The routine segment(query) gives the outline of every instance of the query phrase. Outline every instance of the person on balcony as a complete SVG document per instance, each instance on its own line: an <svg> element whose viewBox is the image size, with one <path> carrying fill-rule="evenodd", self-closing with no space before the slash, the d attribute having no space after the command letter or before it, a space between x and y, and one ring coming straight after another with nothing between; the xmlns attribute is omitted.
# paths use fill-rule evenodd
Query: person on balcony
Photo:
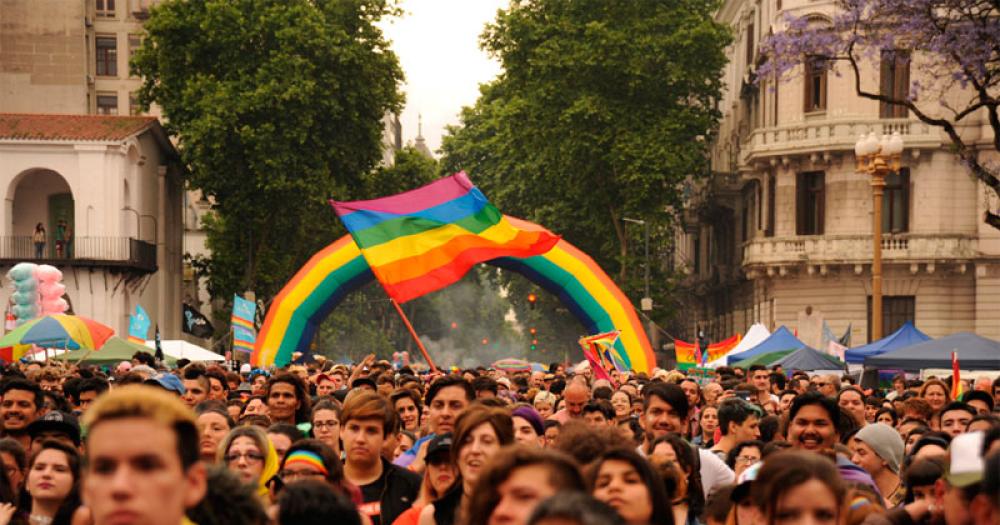
<svg viewBox="0 0 1000 525"><path fill-rule="evenodd" d="M43 258L47 241L46 231L42 223L38 222L32 236L32 240L35 248L35 258L39 259Z"/></svg>
<svg viewBox="0 0 1000 525"><path fill-rule="evenodd" d="M64 219L60 219L57 224L55 240L56 244L56 254L57 258L63 258L65 253L65 245L66 223Z"/></svg>

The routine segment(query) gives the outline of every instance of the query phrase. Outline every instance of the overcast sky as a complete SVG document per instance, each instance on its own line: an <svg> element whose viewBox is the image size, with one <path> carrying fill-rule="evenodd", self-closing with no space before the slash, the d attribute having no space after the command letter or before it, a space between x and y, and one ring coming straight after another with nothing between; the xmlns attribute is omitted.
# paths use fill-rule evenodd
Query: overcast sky
<svg viewBox="0 0 1000 525"><path fill-rule="evenodd" d="M406 105L401 118L404 145L416 138L418 127L418 115L422 115L423 133L429 148L437 154L445 126L458 123L458 113L462 107L472 105L478 97L478 85L494 78L500 71L499 63L489 58L478 46L478 39L486 23L493 20L498 9L506 7L509 0L401 0L401 6L405 12L404 17L381 24L398 57L405 74Z"/></svg>

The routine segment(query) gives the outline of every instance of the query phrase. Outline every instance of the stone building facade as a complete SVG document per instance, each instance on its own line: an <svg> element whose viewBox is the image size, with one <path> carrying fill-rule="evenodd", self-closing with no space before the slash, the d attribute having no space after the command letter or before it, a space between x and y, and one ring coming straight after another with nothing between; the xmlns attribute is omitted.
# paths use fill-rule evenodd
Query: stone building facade
<svg viewBox="0 0 1000 525"><path fill-rule="evenodd" d="M732 28L735 42L729 47L720 130L711 150L711 179L697 184L683 214L683 227L678 230L675 263L685 269L688 312L682 323L686 337L702 325L714 341L745 330L757 320L772 329L781 325L800 330L811 321L824 320L837 337L849 331L853 346L869 341L872 246L872 191L868 176L857 171L853 145L862 133L901 134L905 142L901 169L888 177L883 206L883 261L884 329L886 334L908 319L933 338L964 330L1000 339L1000 233L981 221L986 207L997 208L996 198L959 163L942 132L905 113L856 96L851 71L800 74L778 85L753 80L761 39L780 28L783 14L808 15L821 23L833 16L834 2L807 0L726 0L716 18ZM992 131L984 115L972 118L963 131L991 155ZM866 63L862 79L868 90L899 89L884 85L886 64Z"/></svg>

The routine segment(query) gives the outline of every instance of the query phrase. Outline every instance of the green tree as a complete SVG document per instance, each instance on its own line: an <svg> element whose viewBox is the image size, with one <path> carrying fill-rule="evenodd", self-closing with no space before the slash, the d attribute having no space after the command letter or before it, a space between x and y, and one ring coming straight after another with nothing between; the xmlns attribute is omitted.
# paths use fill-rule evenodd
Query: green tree
<svg viewBox="0 0 1000 525"><path fill-rule="evenodd" d="M498 79L483 86L476 105L462 110L460 126L450 128L442 144L445 171L467 170L501 211L546 225L595 258L633 298L641 296L642 227L627 227L626 217L649 221L654 256L663 252L671 237L671 210L680 203L686 178L707 174L706 139L715 129L719 115L715 106L721 90L721 69L727 61L722 50L731 41L728 29L711 18L718 4L711 0L681 0L676 2L593 0L515 0L486 30L480 43L505 69ZM654 298L662 305L668 290L669 266L653 263ZM514 298L519 315L525 312L523 300Z"/></svg>
<svg viewBox="0 0 1000 525"><path fill-rule="evenodd" d="M133 72L143 78L138 100L146 107L154 103L162 109L167 131L175 138L189 172L188 183L214 201L213 215L206 223L207 241L213 257L199 261L212 296L226 300L233 294L250 288L266 299L272 296L309 256L344 232L325 200L361 198L374 183L367 181L382 156L383 115L400 109L402 70L376 22L396 12L389 0L170 0L155 5L145 26L148 35L132 60Z"/></svg>

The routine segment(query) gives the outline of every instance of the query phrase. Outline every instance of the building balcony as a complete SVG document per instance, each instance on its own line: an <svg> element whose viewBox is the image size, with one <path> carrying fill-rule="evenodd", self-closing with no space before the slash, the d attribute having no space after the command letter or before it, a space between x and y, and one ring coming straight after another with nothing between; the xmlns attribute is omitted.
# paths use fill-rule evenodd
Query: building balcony
<svg viewBox="0 0 1000 525"><path fill-rule="evenodd" d="M823 235L819 236L801 236L758 238L745 243L743 249L743 269L779 268L801 265L817 266L870 264L872 259L872 235ZM979 255L977 239L973 236L954 234L909 234L884 234L882 241L882 258L887 263L908 263L913 264L943 262L965 263L975 259Z"/></svg>
<svg viewBox="0 0 1000 525"><path fill-rule="evenodd" d="M39 249L33 244L31 236L0 236L0 266L11 266L20 262L31 262L56 266L97 267L114 267L146 273L154 273L157 269L157 247L152 243L128 237L75 237L70 243L61 246L51 240Z"/></svg>
<svg viewBox="0 0 1000 525"><path fill-rule="evenodd" d="M853 155L854 147L859 135L873 131L879 134L890 134L898 131L905 142L908 154L919 155L920 149L935 149L941 146L942 140L938 129L916 120L908 119L830 119L810 120L801 123L759 128L751 132L748 138L742 145L739 158L740 166L748 169L761 162L773 164L786 163L794 156L808 156L814 160L829 160L830 154L846 152Z"/></svg>

